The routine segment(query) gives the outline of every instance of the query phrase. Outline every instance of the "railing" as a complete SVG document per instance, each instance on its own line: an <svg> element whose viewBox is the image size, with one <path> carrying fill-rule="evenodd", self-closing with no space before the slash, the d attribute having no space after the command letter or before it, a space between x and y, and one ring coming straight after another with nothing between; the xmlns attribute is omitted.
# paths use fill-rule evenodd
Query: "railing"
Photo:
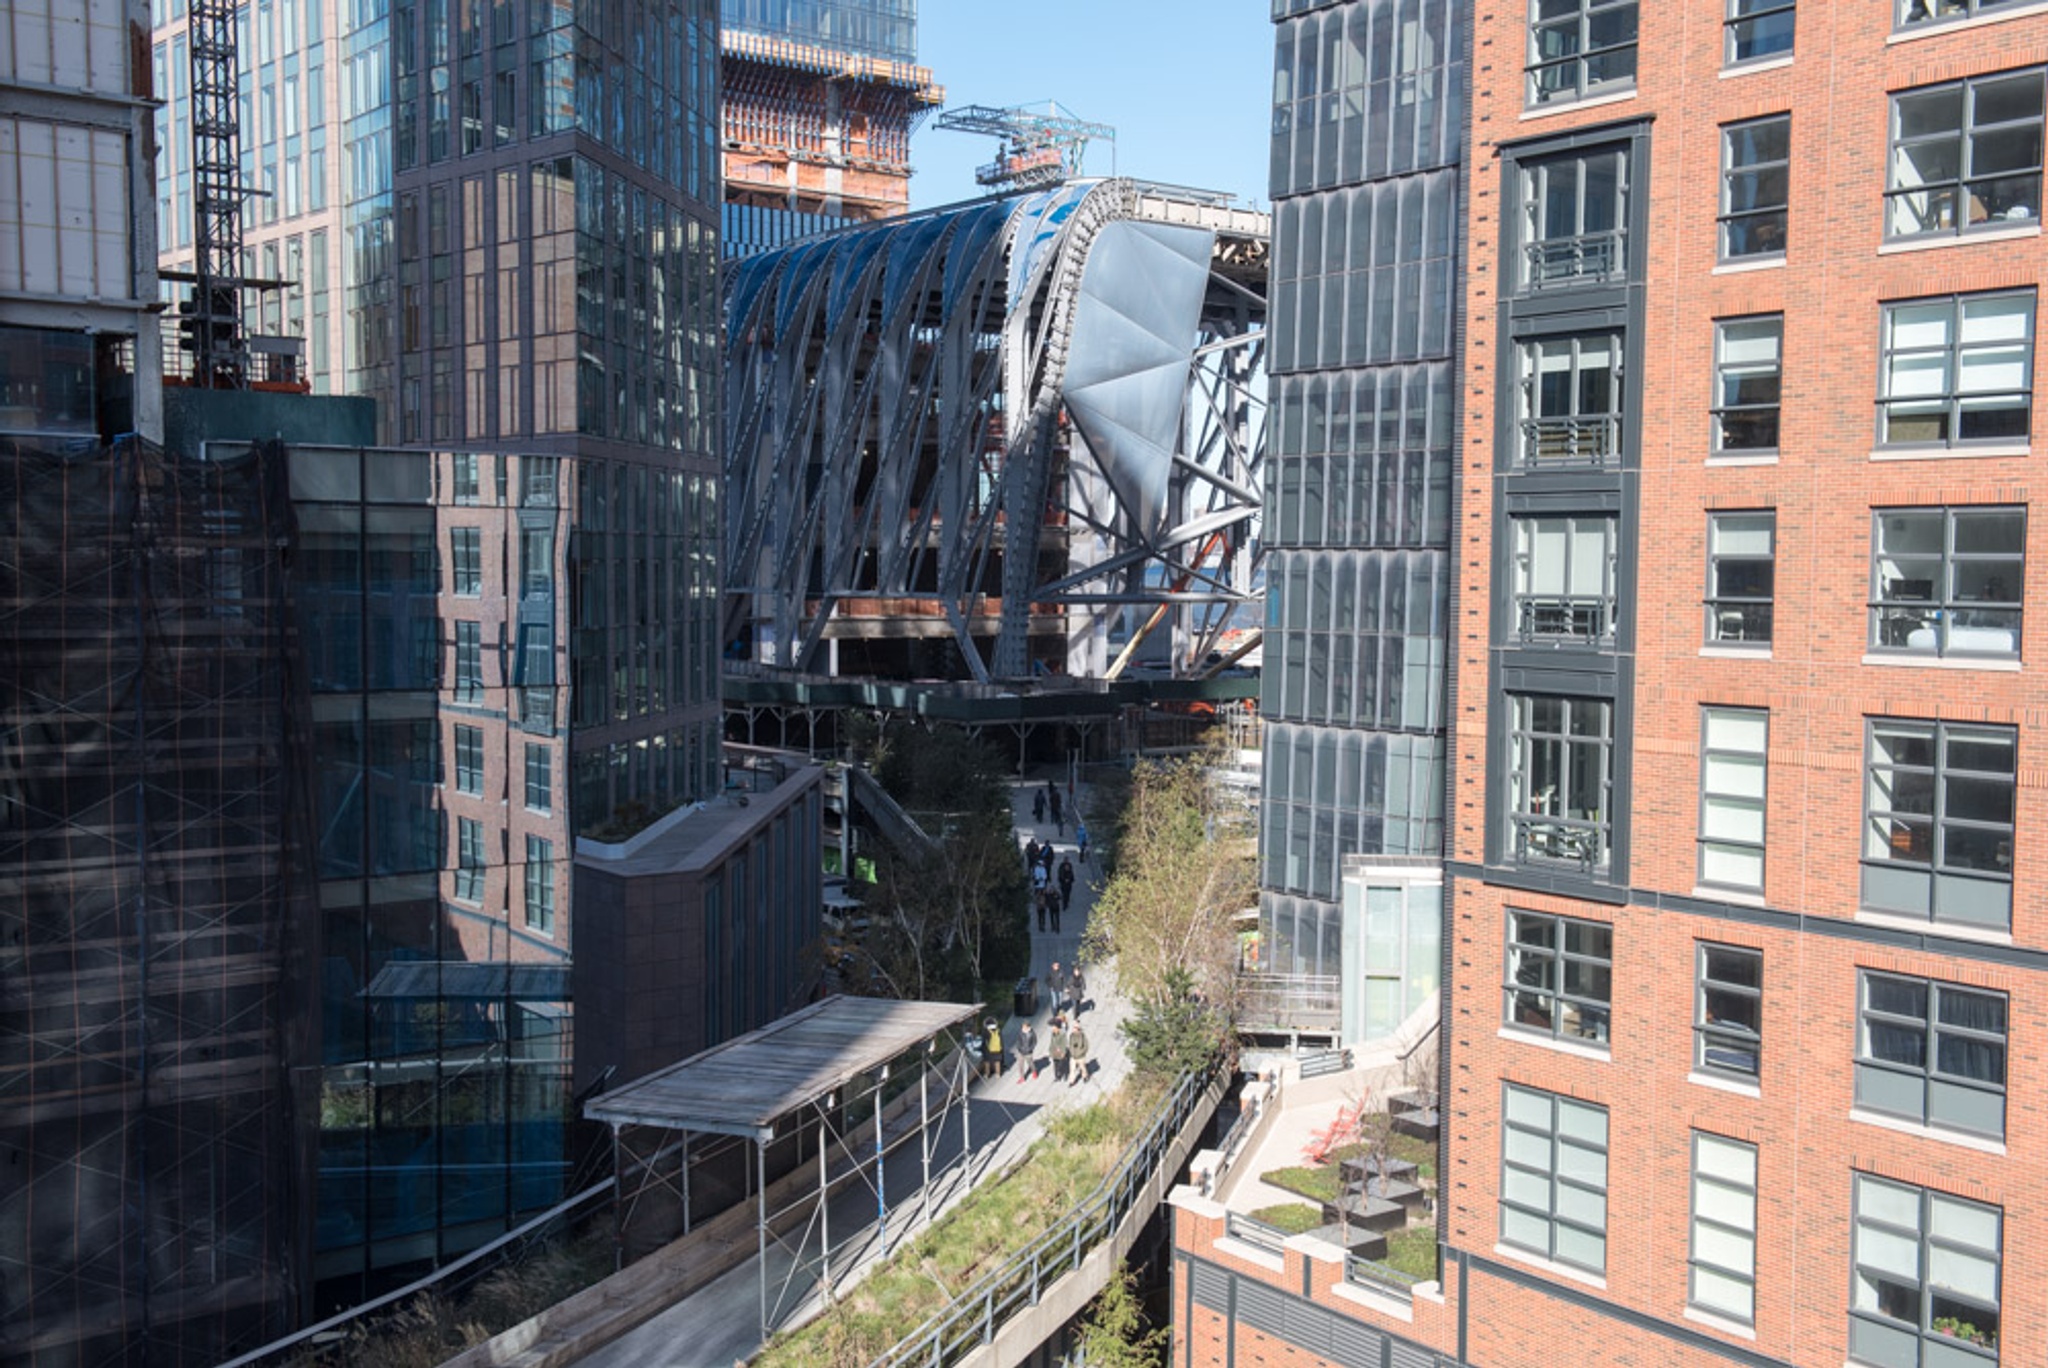
<svg viewBox="0 0 2048 1368"><path fill-rule="evenodd" d="M1517 601L1517 635L1523 642L1553 640L1596 642L1613 637L1615 601L1605 596L1520 597Z"/></svg>
<svg viewBox="0 0 2048 1368"><path fill-rule="evenodd" d="M1239 1029L1334 1031L1340 1023L1341 991L1337 976L1254 973L1239 976L1240 997Z"/></svg>
<svg viewBox="0 0 2048 1368"><path fill-rule="evenodd" d="M1624 265L1623 238L1620 233L1611 231L1566 238L1553 238L1530 243L1524 248L1526 285L1529 289L1538 290L1613 278L1621 274Z"/></svg>
<svg viewBox="0 0 2048 1368"><path fill-rule="evenodd" d="M1770 643L1772 634L1773 605L1770 601L1742 603L1719 601L1709 603L1710 639L1719 642Z"/></svg>
<svg viewBox="0 0 2048 1368"><path fill-rule="evenodd" d="M1226 1235L1250 1245L1277 1254L1283 1253L1287 1232L1260 1220L1235 1212L1226 1212Z"/></svg>
<svg viewBox="0 0 2048 1368"><path fill-rule="evenodd" d="M876 1360L874 1367L917 1364L940 1368L960 1361L977 1348L992 1342L997 1329L1019 1310L1037 1304L1046 1288L1080 1267L1091 1249L1112 1236L1143 1194L1180 1133L1214 1084L1221 1065L1213 1062L1207 1069L1181 1078L1147 1130L1129 1147L1114 1170L1081 1206L1007 1262L982 1277L952 1300L951 1308L935 1316Z"/></svg>
<svg viewBox="0 0 2048 1368"><path fill-rule="evenodd" d="M1515 842L1514 857L1518 862L1549 861L1576 864L1588 872L1606 866L1605 829L1601 823L1581 819L1515 814L1513 818Z"/></svg>
<svg viewBox="0 0 2048 1368"><path fill-rule="evenodd" d="M1546 418L1527 420L1522 423L1522 463L1529 467L1587 466L1600 467L1618 463L1621 450L1621 425L1617 416L1582 418Z"/></svg>
<svg viewBox="0 0 2048 1368"><path fill-rule="evenodd" d="M1430 1279L1407 1273L1381 1261L1367 1259L1353 1255L1346 1255L1343 1280L1354 1285L1365 1285L1392 1292L1405 1299L1411 1297L1415 1286Z"/></svg>

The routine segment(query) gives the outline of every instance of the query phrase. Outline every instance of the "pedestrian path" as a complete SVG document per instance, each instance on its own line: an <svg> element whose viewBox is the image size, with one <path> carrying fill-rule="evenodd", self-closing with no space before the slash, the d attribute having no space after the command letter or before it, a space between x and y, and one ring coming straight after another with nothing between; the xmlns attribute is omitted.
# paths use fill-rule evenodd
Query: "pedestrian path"
<svg viewBox="0 0 2048 1368"><path fill-rule="evenodd" d="M976 1185L1018 1161L1043 1132L1048 1117L1100 1101L1129 1075L1129 1058L1117 1024L1126 1011L1110 965L1083 965L1086 992L1079 1019L1089 1040L1091 1065L1085 1078L1057 1080L1046 1053L1047 1030L1054 1007L1047 985L1052 963L1070 966L1079 952L1102 870L1092 851L1088 863L1077 862L1072 902L1057 933L1032 929L1031 973L1040 987L1033 1022L1039 1038L1037 1075L1021 1077L1012 1051L999 1078L972 1083L964 1125L968 1159L961 1165L963 1128L956 1120L942 1129L932 1159L934 1186L929 1207L934 1220ZM751 1259L613 1341L575 1361L596 1368L724 1368L751 1358L760 1349L760 1260ZM831 1279L839 1296L924 1225L923 1158L918 1143L900 1145L885 1161L883 1189L889 1202L885 1237L875 1193L864 1183L850 1183L827 1204L832 1241ZM790 1329L811 1319L827 1305L822 1271L814 1263L793 1272L794 1260L786 1250L771 1242L765 1268L774 1289L789 1281L796 1290L777 1328ZM1057 854L1075 856L1072 804L1068 801L1064 837L1049 816L1034 821L1032 795L1044 793L1044 777L1013 783L1012 801L1020 863L1028 840L1053 840ZM1006 1047L1014 1047L1016 1025L1007 1000L987 1004L1002 1025Z"/></svg>

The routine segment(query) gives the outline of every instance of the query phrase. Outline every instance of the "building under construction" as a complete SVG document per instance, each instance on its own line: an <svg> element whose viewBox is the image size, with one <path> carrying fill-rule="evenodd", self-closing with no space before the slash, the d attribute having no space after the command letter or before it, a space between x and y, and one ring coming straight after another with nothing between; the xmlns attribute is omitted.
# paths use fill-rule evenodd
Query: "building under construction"
<svg viewBox="0 0 2048 1368"><path fill-rule="evenodd" d="M725 193L723 248L728 257L748 254L806 234L901 214L909 208L910 135L919 122L945 100L929 69L916 65L916 0L723 0L721 16L722 145Z"/></svg>

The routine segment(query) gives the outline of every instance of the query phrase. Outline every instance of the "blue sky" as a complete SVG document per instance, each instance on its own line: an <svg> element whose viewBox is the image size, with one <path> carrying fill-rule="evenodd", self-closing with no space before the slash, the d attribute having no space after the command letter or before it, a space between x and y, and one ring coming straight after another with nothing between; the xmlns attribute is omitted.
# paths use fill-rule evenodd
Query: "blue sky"
<svg viewBox="0 0 2048 1368"><path fill-rule="evenodd" d="M1115 127L1115 151L1098 141L1088 147L1086 169L1089 175L1117 174L1232 193L1242 200L1266 203L1273 33L1270 0L919 0L919 60L945 88L947 108L975 104L1003 107L1056 100L1081 119ZM911 149L913 209L950 203L987 193L973 179L974 168L992 160L998 144L992 137L934 129L935 115L914 132Z"/></svg>

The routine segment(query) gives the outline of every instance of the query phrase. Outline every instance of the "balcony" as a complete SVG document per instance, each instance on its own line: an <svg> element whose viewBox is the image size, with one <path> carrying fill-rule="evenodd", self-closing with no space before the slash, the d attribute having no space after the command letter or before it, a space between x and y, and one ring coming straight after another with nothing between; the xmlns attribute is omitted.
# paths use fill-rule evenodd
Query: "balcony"
<svg viewBox="0 0 2048 1368"><path fill-rule="evenodd" d="M1512 858L1516 864L1557 864L1574 866L1589 875L1608 866L1607 831L1605 824L1597 821L1535 814L1517 813L1511 815L1513 838Z"/></svg>
<svg viewBox="0 0 2048 1368"><path fill-rule="evenodd" d="M1584 468L1608 468L1619 464L1621 449L1621 425L1618 416L1542 418L1524 420L1521 424L1521 465L1527 469Z"/></svg>
<svg viewBox="0 0 2048 1368"><path fill-rule="evenodd" d="M1545 239L1524 245L1524 285L1531 291L1581 286L1620 278L1625 269L1624 238L1618 231L1607 231L1570 237Z"/></svg>
<svg viewBox="0 0 2048 1368"><path fill-rule="evenodd" d="M1516 599L1516 637L1521 643L1594 644L1611 641L1614 634L1615 601L1606 596L1527 596Z"/></svg>
<svg viewBox="0 0 2048 1368"><path fill-rule="evenodd" d="M1722 644L1752 645L1768 647L1772 641L1773 605L1770 601L1740 603L1727 601L1710 603L1709 620L1709 641Z"/></svg>

